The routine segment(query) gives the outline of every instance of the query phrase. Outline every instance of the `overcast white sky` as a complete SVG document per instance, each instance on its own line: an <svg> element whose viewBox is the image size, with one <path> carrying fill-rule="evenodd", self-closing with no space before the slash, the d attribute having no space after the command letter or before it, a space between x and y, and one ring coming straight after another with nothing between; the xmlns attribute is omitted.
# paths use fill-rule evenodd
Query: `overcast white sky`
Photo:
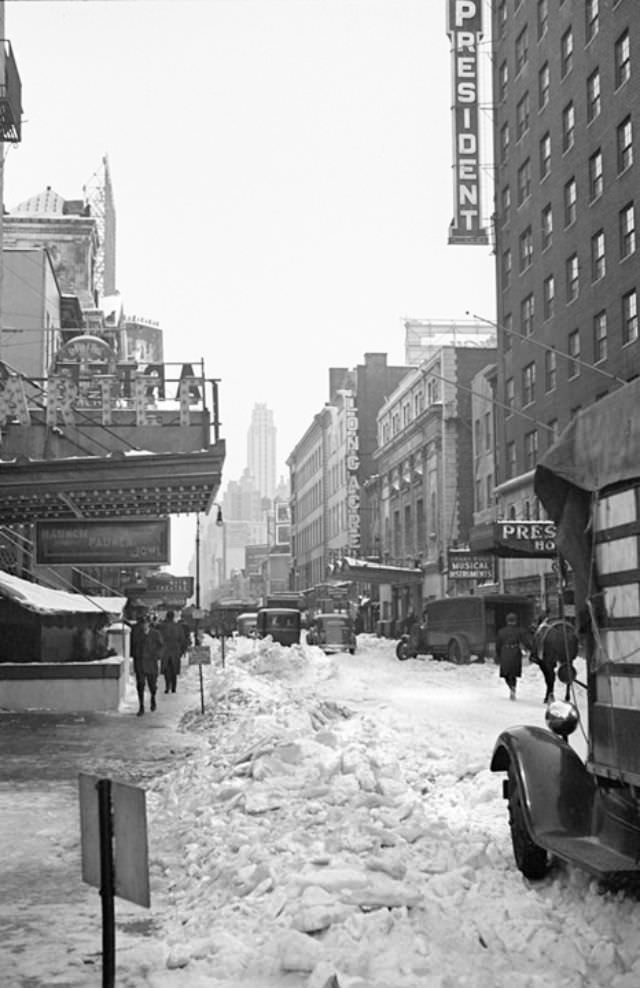
<svg viewBox="0 0 640 988"><path fill-rule="evenodd" d="M390 363L404 363L404 317L464 318L466 309L493 318L495 312L493 258L488 247L448 247L447 232L453 213L449 41L445 33L446 0L227 0L6 2L6 34L14 48L23 84L23 143L7 152L4 201L9 209L49 185L66 198L79 198L105 153L109 156L117 213L117 283L128 311L157 319L164 328L167 360L205 360L207 375L221 378L221 411L228 452L223 482L237 478L246 464L246 434L254 402L264 401L273 409L278 433L278 473L285 473L285 459L328 397L328 367L356 365L367 351L388 352Z"/></svg>

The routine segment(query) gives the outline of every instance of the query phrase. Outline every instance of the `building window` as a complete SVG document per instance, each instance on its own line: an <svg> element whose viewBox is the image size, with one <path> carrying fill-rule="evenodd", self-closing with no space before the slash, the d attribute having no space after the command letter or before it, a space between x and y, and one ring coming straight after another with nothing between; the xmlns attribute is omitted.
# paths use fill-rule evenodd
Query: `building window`
<svg viewBox="0 0 640 988"><path fill-rule="evenodd" d="M587 81L587 122L590 123L600 114L601 108L601 97L600 74L597 68L589 77Z"/></svg>
<svg viewBox="0 0 640 988"><path fill-rule="evenodd" d="M568 304L578 298L579 291L579 266L577 254L573 254L567 259L565 267L566 283L566 300Z"/></svg>
<svg viewBox="0 0 640 988"><path fill-rule="evenodd" d="M519 237L519 269L520 273L524 272L532 263L533 257L533 240L531 227L527 227Z"/></svg>
<svg viewBox="0 0 640 988"><path fill-rule="evenodd" d="M525 434L525 470L529 471L534 469L537 461L538 447L538 439L537 430L533 430Z"/></svg>
<svg viewBox="0 0 640 988"><path fill-rule="evenodd" d="M515 43L515 73L517 77L528 61L528 27L526 24L517 37Z"/></svg>
<svg viewBox="0 0 640 988"><path fill-rule="evenodd" d="M531 168L530 159L528 159L519 167L517 174L517 188L518 206L521 206L531 194Z"/></svg>
<svg viewBox="0 0 640 988"><path fill-rule="evenodd" d="M620 255L621 260L626 258L632 254L636 250L635 227L635 220L634 203L630 202L619 212Z"/></svg>
<svg viewBox="0 0 640 988"><path fill-rule="evenodd" d="M486 479L486 503L487 507L491 506L493 499L493 474L487 474Z"/></svg>
<svg viewBox="0 0 640 988"><path fill-rule="evenodd" d="M532 362L522 368L522 403L524 408L535 401L536 369L535 362Z"/></svg>
<svg viewBox="0 0 640 988"><path fill-rule="evenodd" d="M545 392L549 392L555 390L557 381L557 356L555 350L547 350L545 353Z"/></svg>
<svg viewBox="0 0 640 988"><path fill-rule="evenodd" d="M500 65L499 74L499 100L503 103L506 99L508 87L508 64L505 59Z"/></svg>
<svg viewBox="0 0 640 988"><path fill-rule="evenodd" d="M481 477L475 480L475 511L481 511L483 507L482 499L483 491L483 486Z"/></svg>
<svg viewBox="0 0 640 988"><path fill-rule="evenodd" d="M516 446L515 442L511 441L506 444L506 464L507 479L515 477L517 469Z"/></svg>
<svg viewBox="0 0 640 988"><path fill-rule="evenodd" d="M618 88L630 78L631 71L630 56L630 48L629 31L625 30L621 36L617 39L614 49L615 71L615 87Z"/></svg>
<svg viewBox="0 0 640 988"><path fill-rule="evenodd" d="M629 116L617 127L617 158L618 172L621 173L631 166L633 162L632 131L632 126L631 117Z"/></svg>
<svg viewBox="0 0 640 988"><path fill-rule="evenodd" d="M533 294L529 294L521 301L521 332L523 336L528 337L533 334L534 326L534 311L535 307Z"/></svg>
<svg viewBox="0 0 640 988"><path fill-rule="evenodd" d="M501 198L501 220L503 226L509 223L511 207L511 193L510 186L508 185L502 189Z"/></svg>
<svg viewBox="0 0 640 988"><path fill-rule="evenodd" d="M597 150L589 159L588 168L589 166L589 200L593 201L601 196L603 191L603 162L601 150Z"/></svg>
<svg viewBox="0 0 640 988"><path fill-rule="evenodd" d="M571 178L566 184L564 188L564 212L565 228L575 222L577 211L577 187L575 178Z"/></svg>
<svg viewBox="0 0 640 988"><path fill-rule="evenodd" d="M541 210L541 242L542 250L544 250L550 246L552 242L553 225L552 208L550 203Z"/></svg>
<svg viewBox="0 0 640 988"><path fill-rule="evenodd" d="M492 447L492 421L490 412L486 412L484 416L484 440L485 450L489 451Z"/></svg>
<svg viewBox="0 0 640 988"><path fill-rule="evenodd" d="M550 275L543 281L543 317L545 321L553 317L554 312L555 286L554 276Z"/></svg>
<svg viewBox="0 0 640 988"><path fill-rule="evenodd" d="M550 81L550 71L548 63L544 63L539 72L538 79L538 105L540 111L549 103Z"/></svg>
<svg viewBox="0 0 640 988"><path fill-rule="evenodd" d="M510 284L512 267L512 257L511 250L508 249L503 252L502 263L502 289L504 290L508 288Z"/></svg>
<svg viewBox="0 0 640 988"><path fill-rule="evenodd" d="M548 30L548 0L538 0L537 7L537 37L538 41L541 40Z"/></svg>
<svg viewBox="0 0 640 988"><path fill-rule="evenodd" d="M562 144L563 152L566 152L572 148L575 142L575 107L572 101L565 106L562 115Z"/></svg>
<svg viewBox="0 0 640 988"><path fill-rule="evenodd" d="M497 9L497 23L499 36L503 36L506 30L507 20L507 4L506 0L498 0Z"/></svg>
<svg viewBox="0 0 640 988"><path fill-rule="evenodd" d="M515 394L514 379L511 377L505 381L505 403L507 407L507 417L510 417L513 411L515 402Z"/></svg>
<svg viewBox="0 0 640 988"><path fill-rule="evenodd" d="M507 121L502 127L500 133L500 141L501 163L505 165L508 155L510 143L510 136L509 125Z"/></svg>
<svg viewBox="0 0 640 988"><path fill-rule="evenodd" d="M605 249L605 236L603 230L600 230L591 237L591 281L595 282L601 279L606 274Z"/></svg>
<svg viewBox="0 0 640 988"><path fill-rule="evenodd" d="M511 349L511 338L513 334L513 320L510 312L509 314L504 317L502 321L502 348L505 354L506 352Z"/></svg>
<svg viewBox="0 0 640 988"><path fill-rule="evenodd" d="M564 78L570 72L573 67L574 47L572 27L570 28L562 35L560 48L561 54L561 77Z"/></svg>
<svg viewBox="0 0 640 988"><path fill-rule="evenodd" d="M528 90L519 101L516 108L516 139L520 140L529 129L530 123L530 100Z"/></svg>
<svg viewBox="0 0 640 988"><path fill-rule="evenodd" d="M568 374L568 379L573 379L579 375L579 369L580 349L580 337L579 330L577 329L568 334L568 339L567 352L571 359L567 362Z"/></svg>
<svg viewBox="0 0 640 988"><path fill-rule="evenodd" d="M548 132L541 138L539 146L540 170L540 180L542 181L549 173L551 169L551 138Z"/></svg>
<svg viewBox="0 0 640 988"><path fill-rule="evenodd" d="M594 327L594 363L598 363L607 359L607 320L606 311L604 310L595 315L593 323Z"/></svg>
<svg viewBox="0 0 640 988"><path fill-rule="evenodd" d="M622 298L622 328L623 346L632 342L638 339L638 323L637 300L637 294L635 288L627 293Z"/></svg>
<svg viewBox="0 0 640 988"><path fill-rule="evenodd" d="M481 422L479 418L474 421L474 449L476 458L480 456L481 452Z"/></svg>
<svg viewBox="0 0 640 988"><path fill-rule="evenodd" d="M586 42L589 43L597 33L599 28L599 0L586 0L585 7L585 32Z"/></svg>

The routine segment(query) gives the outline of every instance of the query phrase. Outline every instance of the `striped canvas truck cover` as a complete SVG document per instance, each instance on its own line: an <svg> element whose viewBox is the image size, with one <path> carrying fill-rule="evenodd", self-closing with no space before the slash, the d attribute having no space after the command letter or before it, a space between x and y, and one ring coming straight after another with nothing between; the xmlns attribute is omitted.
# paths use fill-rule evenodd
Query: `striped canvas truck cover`
<svg viewBox="0 0 640 988"><path fill-rule="evenodd" d="M640 377L621 386L574 416L556 442L541 456L535 469L534 488L546 512L556 524L556 546L573 571L577 617L583 632L593 632L594 644L589 643L588 666L589 710L589 767L597 774L640 786Z"/></svg>
<svg viewBox="0 0 640 988"><path fill-rule="evenodd" d="M594 650L595 691L590 711L591 725L591 763L596 773L624 779L633 783L640 783L640 483L598 498L595 516L595 548L598 583L602 592L603 612Z"/></svg>

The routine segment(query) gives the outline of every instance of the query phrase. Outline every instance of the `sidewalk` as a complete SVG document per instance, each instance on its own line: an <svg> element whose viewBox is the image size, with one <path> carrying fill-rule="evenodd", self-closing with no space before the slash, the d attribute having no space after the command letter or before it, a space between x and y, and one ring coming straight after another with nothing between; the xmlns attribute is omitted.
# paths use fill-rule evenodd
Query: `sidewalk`
<svg viewBox="0 0 640 988"><path fill-rule="evenodd" d="M100 907L98 891L81 883L79 815L77 775L80 771L141 785L181 759L195 756L208 744L200 735L180 732L177 727L185 711L200 711L198 667L187 668L179 678L177 694L164 694L164 680L157 696L157 711L137 717L138 702L134 681L131 677L119 712L94 714L14 713L0 711L0 884L0 983L16 988L78 983L53 979L64 971L65 939L54 932L56 905L77 907L86 919L88 909L96 918L95 939L88 952L100 952ZM30 956L42 958L42 952L51 951L51 982L45 982L29 974ZM117 914L123 916L134 911L139 921L146 911L118 902ZM88 969L85 984L95 983L96 972ZM205 693L208 675L204 669ZM41 939L46 930L49 941Z"/></svg>

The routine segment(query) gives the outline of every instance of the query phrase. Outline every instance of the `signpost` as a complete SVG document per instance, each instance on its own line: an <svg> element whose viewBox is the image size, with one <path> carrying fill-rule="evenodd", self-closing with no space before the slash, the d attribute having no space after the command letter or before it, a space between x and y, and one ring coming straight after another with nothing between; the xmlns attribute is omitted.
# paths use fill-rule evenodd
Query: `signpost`
<svg viewBox="0 0 640 988"><path fill-rule="evenodd" d="M188 662L189 666L194 665L198 665L199 669L199 679L201 703L201 712L203 715L205 711L204 700L203 681L202 666L211 664L211 652L209 646L196 644L188 650ZM197 632L196 634L196 642L197 640Z"/></svg>
<svg viewBox="0 0 640 988"><path fill-rule="evenodd" d="M115 924L114 895L119 896L147 908L150 904L145 791L138 787L79 772L79 790L81 837L82 880L99 889L102 902L102 943L103 965L102 988L115 988Z"/></svg>

